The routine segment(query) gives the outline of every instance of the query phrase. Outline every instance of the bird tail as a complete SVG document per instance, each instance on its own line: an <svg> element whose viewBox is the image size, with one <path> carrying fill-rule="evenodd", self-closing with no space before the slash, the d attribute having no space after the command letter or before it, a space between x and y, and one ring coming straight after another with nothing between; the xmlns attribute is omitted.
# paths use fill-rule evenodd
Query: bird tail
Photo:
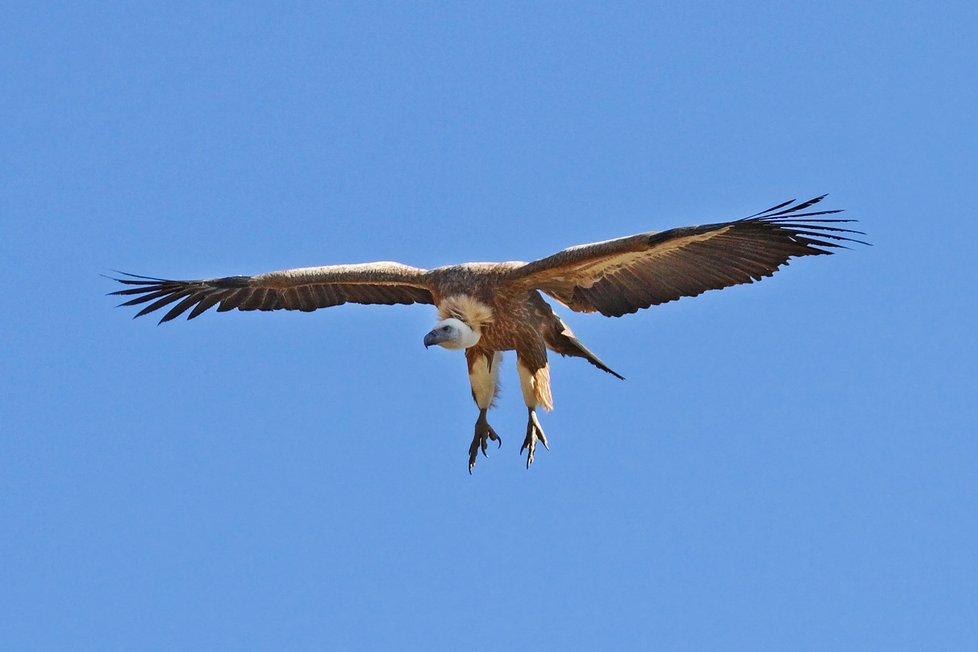
<svg viewBox="0 0 978 652"><path fill-rule="evenodd" d="M584 358L593 365L602 370L624 381L624 377L610 368L581 342L576 337L564 335L566 339L575 352L565 354Z"/></svg>
<svg viewBox="0 0 978 652"><path fill-rule="evenodd" d="M549 306L537 295L539 302L549 311L552 318L549 331L545 336L548 348L564 356L580 357L585 359L596 367L620 379L625 380L623 376L611 369L576 337L573 332L561 318L552 312Z"/></svg>

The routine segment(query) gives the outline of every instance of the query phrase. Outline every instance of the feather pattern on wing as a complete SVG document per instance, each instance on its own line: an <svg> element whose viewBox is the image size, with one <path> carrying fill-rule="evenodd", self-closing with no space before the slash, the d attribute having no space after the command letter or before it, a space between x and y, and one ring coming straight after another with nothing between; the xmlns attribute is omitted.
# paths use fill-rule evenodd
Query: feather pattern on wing
<svg viewBox="0 0 978 652"><path fill-rule="evenodd" d="M364 264L301 268L274 272L253 276L235 276L202 280L169 280L123 273L126 278L115 278L119 282L130 287L110 294L134 297L119 305L130 306L148 303L136 316L142 316L175 303L163 316L160 323L172 320L190 309L187 319L193 319L215 305L218 312L233 310L295 310L308 311L349 303L390 305L395 304L434 303L427 279L427 271L390 261Z"/></svg>
<svg viewBox="0 0 978 652"><path fill-rule="evenodd" d="M755 281L770 276L793 257L831 254L830 249L844 247L843 242L862 242L848 236L863 233L836 225L854 220L820 218L842 211L836 210L807 211L823 199L824 195L798 204L791 200L741 220L646 233L570 248L513 270L509 276L529 288L541 290L577 312L597 311L607 316L620 316L687 296L695 296L707 291Z"/></svg>

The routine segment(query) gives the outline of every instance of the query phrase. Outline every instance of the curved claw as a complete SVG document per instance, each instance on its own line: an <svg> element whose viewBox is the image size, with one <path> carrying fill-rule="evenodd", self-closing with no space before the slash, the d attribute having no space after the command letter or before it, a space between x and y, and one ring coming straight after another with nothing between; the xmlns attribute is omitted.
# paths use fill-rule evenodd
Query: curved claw
<svg viewBox="0 0 978 652"><path fill-rule="evenodd" d="M489 424L486 417L486 410L482 410L475 425L475 433L469 449L469 473L471 474L476 462L477 456L480 450L484 457L488 458L487 447L488 449L488 441L492 440L497 442L497 448L501 447L501 438Z"/></svg>
<svg viewBox="0 0 978 652"><path fill-rule="evenodd" d="M530 419L532 423L536 430L539 439L546 449L549 450L548 442L544 432L539 422L537 415L535 411L530 411Z"/></svg>
<svg viewBox="0 0 978 652"><path fill-rule="evenodd" d="M523 451L528 449L526 467L528 470L534 459L535 448L538 441L543 444L546 449L549 450L549 446L545 435L534 410L530 407L526 437L520 450L521 456Z"/></svg>

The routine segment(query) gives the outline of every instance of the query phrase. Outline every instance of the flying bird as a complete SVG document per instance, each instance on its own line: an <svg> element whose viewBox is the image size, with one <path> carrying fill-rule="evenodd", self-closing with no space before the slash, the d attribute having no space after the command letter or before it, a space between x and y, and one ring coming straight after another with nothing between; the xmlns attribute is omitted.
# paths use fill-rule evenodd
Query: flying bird
<svg viewBox="0 0 978 652"><path fill-rule="evenodd" d="M532 464L538 443L549 449L536 408L553 409L547 351L579 358L618 378L623 379L583 344L543 298L541 292L574 311L618 317L662 303L768 277L794 257L831 254L845 242L865 243L850 236L863 233L838 225L852 220L824 217L842 211L814 209L825 195L804 202L788 201L740 220L652 232L572 247L532 262L466 263L428 270L391 262L298 268L250 276L234 276L201 280L169 280L123 273L116 281L129 287L110 294L131 297L120 306L145 305L136 318L174 304L162 317L161 324L188 312L191 320L217 305L217 312L235 310L313 310L345 304L431 304L437 308L438 320L423 339L424 345L464 351L473 398L479 410L467 459L470 474L480 451L485 455L490 441L501 445L501 438L489 423L486 414L494 404L502 352L515 350L522 395L528 412L526 432L520 452L527 451L526 468Z"/></svg>

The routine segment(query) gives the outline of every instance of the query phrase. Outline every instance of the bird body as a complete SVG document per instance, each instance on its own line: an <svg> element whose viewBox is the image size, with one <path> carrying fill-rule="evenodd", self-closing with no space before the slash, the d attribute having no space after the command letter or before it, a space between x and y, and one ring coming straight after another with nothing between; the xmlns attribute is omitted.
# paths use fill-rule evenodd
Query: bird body
<svg viewBox="0 0 978 652"><path fill-rule="evenodd" d="M465 350L473 398L480 411L469 453L469 472L473 467L479 450L486 454L487 441L502 442L485 417L494 400L502 351L515 351L522 393L528 412L527 434L521 450L528 449L527 468L532 463L537 442L547 445L535 408L553 409L547 351L582 358L606 372L622 378L582 344L543 298L544 293L572 310L618 317L654 305L770 276L793 257L828 254L843 242L861 242L850 235L860 233L836 224L853 220L824 218L838 210L808 210L825 196L799 203L786 202L741 220L641 234L572 247L534 262L466 263L427 270L392 262L300 268L257 275L186 281L177 281L131 275L116 280L129 287L111 294L133 297L121 305L147 304L136 317L173 305L159 322L167 322L188 311L188 320L217 305L217 312L232 310L314 310L350 302L365 304L433 304L440 319L424 339L425 345Z"/></svg>

